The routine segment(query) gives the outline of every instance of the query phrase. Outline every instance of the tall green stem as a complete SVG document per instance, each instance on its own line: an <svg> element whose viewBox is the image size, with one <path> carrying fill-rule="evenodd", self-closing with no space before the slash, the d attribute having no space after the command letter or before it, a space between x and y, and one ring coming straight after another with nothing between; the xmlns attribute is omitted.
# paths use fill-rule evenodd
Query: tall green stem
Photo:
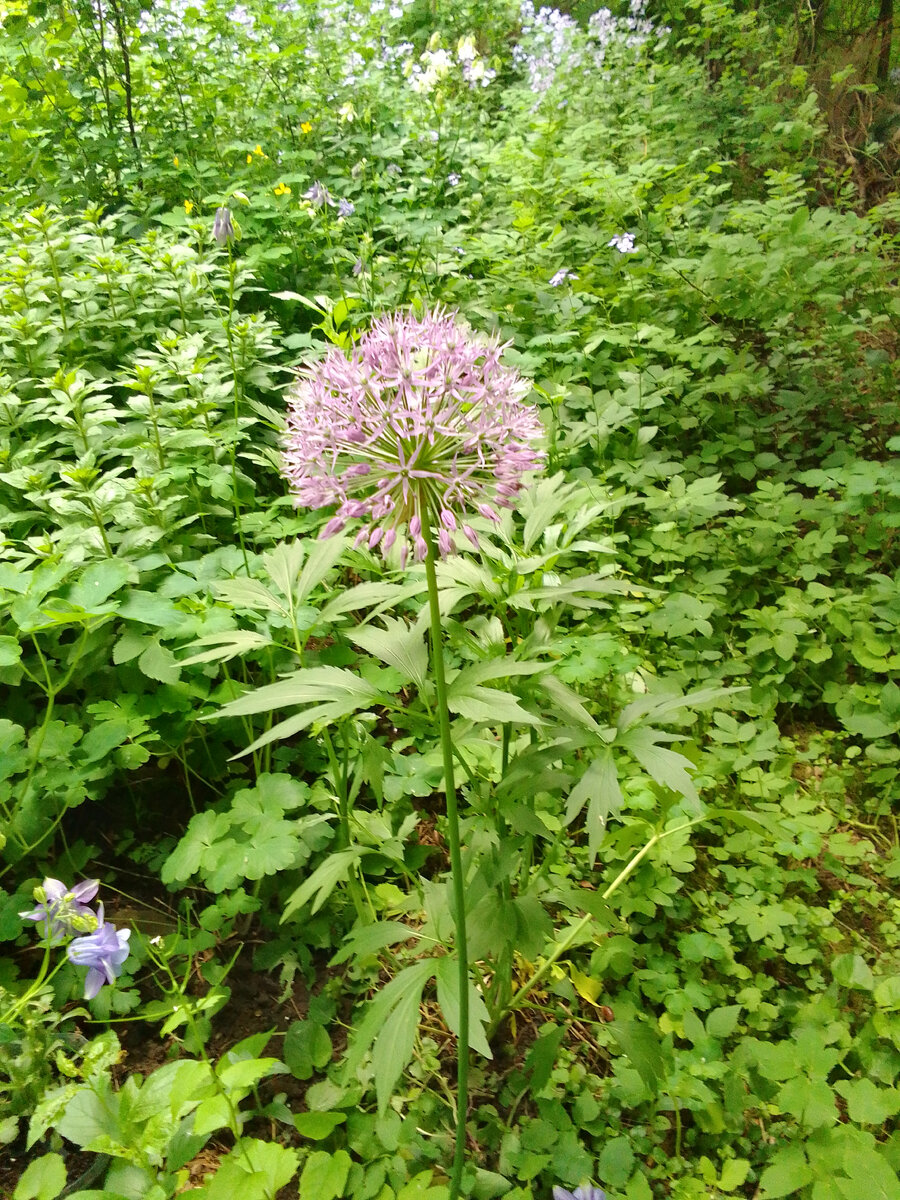
<svg viewBox="0 0 900 1200"><path fill-rule="evenodd" d="M457 1064L456 1129L454 1154L450 1175L449 1200L455 1200L459 1197L466 1145L466 1122L468 1103L469 1035L469 972L465 904L465 890L461 854L458 808L454 780L453 751L443 653L443 635L435 568L435 543L429 520L427 506L422 504L422 532L427 548L425 563L430 614L430 629L432 661L443 761L448 836L451 870L459 986L459 1024L457 1046Z"/></svg>

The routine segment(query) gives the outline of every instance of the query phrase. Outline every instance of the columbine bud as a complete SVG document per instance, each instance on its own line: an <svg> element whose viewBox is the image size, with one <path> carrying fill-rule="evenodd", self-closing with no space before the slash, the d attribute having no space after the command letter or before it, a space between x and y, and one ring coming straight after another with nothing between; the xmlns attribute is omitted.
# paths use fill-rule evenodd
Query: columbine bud
<svg viewBox="0 0 900 1200"><path fill-rule="evenodd" d="M220 246L235 240L235 232L232 220L232 215L229 208L224 206L217 208L214 220L212 235Z"/></svg>

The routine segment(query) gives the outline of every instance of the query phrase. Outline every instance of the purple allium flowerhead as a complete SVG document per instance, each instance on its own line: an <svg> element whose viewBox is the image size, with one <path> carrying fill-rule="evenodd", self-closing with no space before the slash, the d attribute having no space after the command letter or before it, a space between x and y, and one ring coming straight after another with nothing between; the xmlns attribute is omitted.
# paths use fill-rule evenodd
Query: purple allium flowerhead
<svg viewBox="0 0 900 1200"><path fill-rule="evenodd" d="M606 1200L605 1192L599 1188L589 1185L581 1185L571 1192L557 1185L553 1189L553 1200Z"/></svg>
<svg viewBox="0 0 900 1200"><path fill-rule="evenodd" d="M99 889L99 880L85 880L69 889L62 881L46 877L42 885L34 890L34 897L37 902L36 909L18 914L24 919L39 922L42 936L56 942L75 933L88 933L97 927L97 916L86 903L95 897Z"/></svg>
<svg viewBox="0 0 900 1200"><path fill-rule="evenodd" d="M438 550L444 558L456 550L454 534L459 528L477 549L479 539L467 519L473 511L494 522L500 519L494 505L512 507L525 474L541 466L545 453L534 445L544 433L536 408L523 400L531 384L500 361L505 346L496 338L479 338L459 324L454 313L438 308L419 317L406 311L380 317L347 356L334 347L321 362L304 371L290 396L283 460L297 506L338 506L320 536L338 534L351 519L365 522L355 541L387 554L399 537L401 564L405 566L410 538L417 561L427 554L423 525L436 532Z"/></svg>
<svg viewBox="0 0 900 1200"><path fill-rule="evenodd" d="M98 925L94 932L86 936L74 939L67 948L67 956L73 964L89 968L85 982L84 999L91 999L95 997L104 983L112 984L120 973L129 953L128 941L132 930L118 930L110 923L105 921L102 903L98 908Z"/></svg>

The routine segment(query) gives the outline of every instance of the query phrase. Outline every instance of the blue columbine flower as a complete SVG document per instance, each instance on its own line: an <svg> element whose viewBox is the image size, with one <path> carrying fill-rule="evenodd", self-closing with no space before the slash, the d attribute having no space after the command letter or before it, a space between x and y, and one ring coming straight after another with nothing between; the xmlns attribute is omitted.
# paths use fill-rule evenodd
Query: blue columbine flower
<svg viewBox="0 0 900 1200"><path fill-rule="evenodd" d="M566 268L562 268L555 273L549 282L551 287L555 287L559 286L568 279L577 280L578 276L572 271Z"/></svg>
<svg viewBox="0 0 900 1200"><path fill-rule="evenodd" d="M98 920L96 914L86 903L95 897L99 888L99 880L84 880L70 889L62 881L52 878L45 878L43 885L35 889L34 894L37 905L32 911L18 914L24 919L39 922L42 936L54 942L76 933L87 933L96 928Z"/></svg>
<svg viewBox="0 0 900 1200"><path fill-rule="evenodd" d="M355 211L355 205L350 201L344 198L340 198L338 205L338 212L341 217L347 217L352 215Z"/></svg>
<svg viewBox="0 0 900 1200"><path fill-rule="evenodd" d="M557 1185L553 1189L553 1200L606 1200L605 1192L602 1190L591 1185L582 1185L576 1188L573 1193Z"/></svg>
<svg viewBox="0 0 900 1200"><path fill-rule="evenodd" d="M104 983L112 984L120 973L129 953L130 930L117 930L111 923L105 922L102 903L98 908L97 918L98 926L92 934L74 939L67 948L67 955L72 964L89 967L85 982L84 999L91 999L95 997Z"/></svg>
<svg viewBox="0 0 900 1200"><path fill-rule="evenodd" d="M319 209L327 205L333 207L336 205L326 186L317 180L304 194L304 198L309 201L312 207Z"/></svg>

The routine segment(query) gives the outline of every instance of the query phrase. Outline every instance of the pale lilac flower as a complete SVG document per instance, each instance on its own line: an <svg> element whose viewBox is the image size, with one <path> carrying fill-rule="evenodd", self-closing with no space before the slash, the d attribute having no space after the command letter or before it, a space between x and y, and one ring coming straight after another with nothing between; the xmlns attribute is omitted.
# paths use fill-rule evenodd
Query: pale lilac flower
<svg viewBox="0 0 900 1200"><path fill-rule="evenodd" d="M451 188L457 186L461 181L461 177L459 173L455 172L451 172L447 177L447 183Z"/></svg>
<svg viewBox="0 0 900 1200"><path fill-rule="evenodd" d="M355 205L350 201L344 198L341 198L338 203L338 212L341 217L350 217L355 211Z"/></svg>
<svg viewBox="0 0 900 1200"><path fill-rule="evenodd" d="M217 207L214 221L212 235L219 245L224 245L235 239L235 232L232 221L232 217L229 207Z"/></svg>
<svg viewBox="0 0 900 1200"><path fill-rule="evenodd" d="M120 973L129 953L130 930L118 930L110 923L104 920L103 904L98 907L97 921L98 925L94 932L86 936L77 938L70 943L67 949L67 956L73 964L89 968L85 982L84 999L91 999L95 997L104 983L112 984Z"/></svg>
<svg viewBox="0 0 900 1200"><path fill-rule="evenodd" d="M333 207L336 205L326 186L317 180L304 194L304 198L307 199L314 208L321 208L327 205Z"/></svg>
<svg viewBox="0 0 900 1200"><path fill-rule="evenodd" d="M551 287L557 287L567 280L578 280L578 275L572 271L566 268L562 268L553 275L549 282Z"/></svg>
<svg viewBox="0 0 900 1200"><path fill-rule="evenodd" d="M95 897L99 888L99 880L85 880L70 889L58 879L45 878L42 886L35 889L34 897L38 904L32 911L18 914L24 919L39 922L41 935L52 942L56 942L75 933L84 933L94 929L97 923L97 916L86 903Z"/></svg>
<svg viewBox="0 0 900 1200"><path fill-rule="evenodd" d="M590 1185L582 1185L576 1188L573 1193L556 1184L553 1189L553 1200L606 1200L605 1192L599 1188L594 1187Z"/></svg>
<svg viewBox="0 0 900 1200"><path fill-rule="evenodd" d="M403 566L411 544L417 560L427 552L422 523L435 532L442 557L454 552L457 527L477 547L477 536L466 517L472 511L491 521L500 520L494 505L512 507L525 473L540 467L545 454L533 445L544 433L536 408L523 402L531 385L499 360L505 347L495 338L478 338L459 324L455 314L438 308L419 317L410 312L382 316L351 350L349 358L336 348L302 374L290 397L283 461L296 504L316 508L337 504L336 513L321 530L323 538L341 532L351 519L364 521L356 540L386 555L398 538Z"/></svg>
<svg viewBox="0 0 900 1200"><path fill-rule="evenodd" d="M638 253L638 248L635 244L635 235L630 232L625 232L613 236L606 245L609 247L614 248L622 254Z"/></svg>

